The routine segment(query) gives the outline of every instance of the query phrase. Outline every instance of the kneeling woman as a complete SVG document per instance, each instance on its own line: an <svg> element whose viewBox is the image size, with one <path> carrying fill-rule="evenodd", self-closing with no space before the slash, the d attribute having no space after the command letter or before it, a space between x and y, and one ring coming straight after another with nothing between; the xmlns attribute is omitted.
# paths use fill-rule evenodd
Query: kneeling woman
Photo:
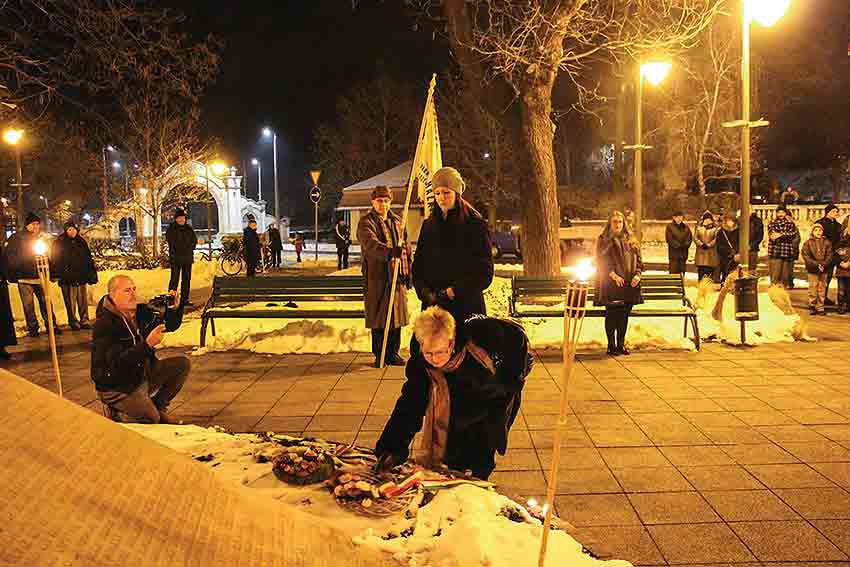
<svg viewBox="0 0 850 567"><path fill-rule="evenodd" d="M598 239L596 249L597 283L593 303L606 307L605 324L609 355L630 354L625 345L625 337L628 325L628 321L633 305L643 303L640 284L643 266L640 251L640 245L626 224L624 215L618 211L614 211L609 218L608 224Z"/></svg>
<svg viewBox="0 0 850 567"><path fill-rule="evenodd" d="M528 351L528 340L521 326L509 321L484 317L471 318L459 329L451 313L438 306L432 306L421 313L414 325L415 336L422 349L407 362L405 384L391 416L376 446L379 468L388 468L408 460L410 442L421 427L423 434L423 464L433 469L442 464L459 471L471 470L477 478L486 480L495 467L495 452L505 455L509 430L517 414L526 375L530 372L532 359Z"/></svg>

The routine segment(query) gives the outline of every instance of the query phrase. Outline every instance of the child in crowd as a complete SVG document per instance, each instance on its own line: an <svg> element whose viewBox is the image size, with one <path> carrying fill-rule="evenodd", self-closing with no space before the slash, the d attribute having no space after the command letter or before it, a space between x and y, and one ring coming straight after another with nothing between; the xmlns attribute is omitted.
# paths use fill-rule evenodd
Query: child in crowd
<svg viewBox="0 0 850 567"><path fill-rule="evenodd" d="M833 256L832 245L824 236L823 225L815 224L812 228L810 238L805 243L802 249L802 254L808 275L808 290L810 311L812 315L825 315L824 303L826 292L827 269Z"/></svg>

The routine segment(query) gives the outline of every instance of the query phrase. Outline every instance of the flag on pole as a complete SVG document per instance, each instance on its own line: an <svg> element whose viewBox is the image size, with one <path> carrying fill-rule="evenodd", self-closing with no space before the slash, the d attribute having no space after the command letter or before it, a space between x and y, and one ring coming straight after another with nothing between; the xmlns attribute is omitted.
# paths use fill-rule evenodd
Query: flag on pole
<svg viewBox="0 0 850 567"><path fill-rule="evenodd" d="M421 202L425 205L424 210L425 217L429 216L434 199L431 184L431 176L442 167L442 158L437 119L436 107L434 103L433 90L436 80L432 78L431 86L424 113L420 139L418 140L415 158L411 172L415 176L417 187L417 194Z"/></svg>

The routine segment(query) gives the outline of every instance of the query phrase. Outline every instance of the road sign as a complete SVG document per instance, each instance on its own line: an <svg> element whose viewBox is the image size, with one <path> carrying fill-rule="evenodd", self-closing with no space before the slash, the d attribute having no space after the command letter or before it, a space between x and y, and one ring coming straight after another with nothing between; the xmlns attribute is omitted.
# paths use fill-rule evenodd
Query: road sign
<svg viewBox="0 0 850 567"><path fill-rule="evenodd" d="M318 204L321 198L321 192L319 188L320 187L314 186L310 191L310 199L314 204Z"/></svg>
<svg viewBox="0 0 850 567"><path fill-rule="evenodd" d="M321 170L311 170L310 173L311 178L314 184L314 186L317 185L321 174Z"/></svg>

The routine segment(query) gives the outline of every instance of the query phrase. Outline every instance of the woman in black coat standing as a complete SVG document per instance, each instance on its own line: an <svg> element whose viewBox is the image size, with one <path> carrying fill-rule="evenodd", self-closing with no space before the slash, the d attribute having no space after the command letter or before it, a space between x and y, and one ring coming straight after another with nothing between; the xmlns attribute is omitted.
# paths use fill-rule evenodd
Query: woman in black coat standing
<svg viewBox="0 0 850 567"><path fill-rule="evenodd" d="M14 322L8 289L8 269L4 246L0 244L0 359L9 359L10 355L6 350L6 346L12 346L17 344Z"/></svg>
<svg viewBox="0 0 850 567"><path fill-rule="evenodd" d="M259 237L257 233L257 223L253 215L248 215L248 225L243 231L243 245L247 274L248 277L254 277L256 274L256 270L260 260L261 252L261 247Z"/></svg>
<svg viewBox="0 0 850 567"><path fill-rule="evenodd" d="M643 303L640 284L643 267L639 243L626 224L624 214L615 210L610 216L605 229L598 239L596 249L597 283L593 303L606 307L605 324L608 346L608 354L613 356L630 354L624 345L629 316L634 305Z"/></svg>
<svg viewBox="0 0 850 567"><path fill-rule="evenodd" d="M90 329L88 309L87 284L97 284L98 278L95 265L88 244L79 234L77 226L73 221L65 223L64 232L54 242L51 248L51 273L58 281L64 299L69 325L73 330Z"/></svg>
<svg viewBox="0 0 850 567"><path fill-rule="evenodd" d="M432 179L435 201L431 214L422 226L412 266L412 279L423 310L433 305L438 305L449 311L459 324L475 314L487 314L483 294L493 281L494 270L489 229L481 214L461 197L466 184L455 168L445 167L435 172Z"/></svg>

